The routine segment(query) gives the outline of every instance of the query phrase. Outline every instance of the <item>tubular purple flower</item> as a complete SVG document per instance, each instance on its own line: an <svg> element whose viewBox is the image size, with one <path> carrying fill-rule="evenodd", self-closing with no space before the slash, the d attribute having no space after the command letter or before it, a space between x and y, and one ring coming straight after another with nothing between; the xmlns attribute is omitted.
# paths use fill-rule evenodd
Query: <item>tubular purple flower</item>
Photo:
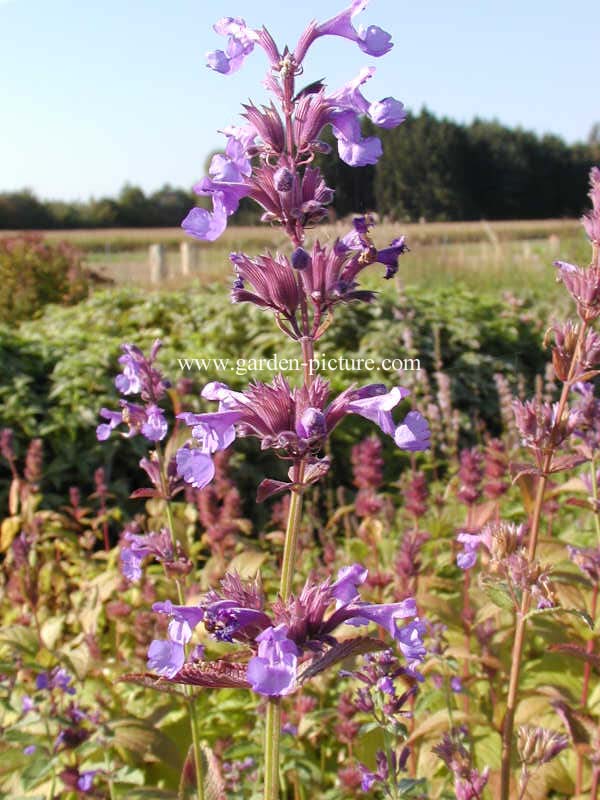
<svg viewBox="0 0 600 800"><path fill-rule="evenodd" d="M347 405L347 413L357 414L375 423L385 433L393 437L396 429L391 412L402 400L410 394L409 390L396 386L386 393L385 386L377 383L363 387L355 392L355 398Z"/></svg>
<svg viewBox="0 0 600 800"><path fill-rule="evenodd" d="M339 570L336 581L331 586L331 594L336 600L336 607L345 606L359 598L358 587L366 581L368 574L368 570L361 565L357 563L350 566L344 567Z"/></svg>
<svg viewBox="0 0 600 800"><path fill-rule="evenodd" d="M294 690L296 683L297 671L298 649L295 643L287 638L288 628L284 624L268 628L255 639L258 644L258 654L248 662L247 677L253 690L258 693L267 696L285 696Z"/></svg>
<svg viewBox="0 0 600 800"><path fill-rule="evenodd" d="M389 129L399 126L406 118L406 113L403 104L399 101L390 97L371 103L361 94L360 87L375 74L375 67L365 67L359 73L357 77L350 81L328 98L331 106L340 111L349 110L359 115L365 115L375 124L383 128Z"/></svg>
<svg viewBox="0 0 600 800"><path fill-rule="evenodd" d="M457 564L461 569L466 570L470 569L476 564L479 549L482 544L482 538L481 534L471 534L462 532L457 535L457 541L463 545L463 550L457 554L456 559Z"/></svg>
<svg viewBox="0 0 600 800"><path fill-rule="evenodd" d="M368 6L368 0L354 0L349 7L334 17L319 25L314 29L313 41L320 36L327 35L341 36L355 42L363 52L374 57L381 57L391 50L393 46L390 34L376 26L353 28L352 19Z"/></svg>
<svg viewBox="0 0 600 800"><path fill-rule="evenodd" d="M183 480L194 488L201 489L208 485L214 477L215 473L215 467L210 455L197 448L192 448L188 446L184 446L177 451L176 455L177 473Z"/></svg>
<svg viewBox="0 0 600 800"><path fill-rule="evenodd" d="M356 167L376 164L383 153L381 141L378 137L363 137L358 115L352 110L332 112L329 116L333 133L338 141L338 152L341 159L350 166Z"/></svg>
<svg viewBox="0 0 600 800"><path fill-rule="evenodd" d="M309 253L302 247L297 247L293 252L291 258L291 266L296 270L301 271L309 267L311 263L311 258Z"/></svg>
<svg viewBox="0 0 600 800"><path fill-rule="evenodd" d="M391 279L397 273L399 257L409 250L406 244L405 236L402 236L393 240L390 246L377 252L376 261L385 265L386 267L385 279Z"/></svg>
<svg viewBox="0 0 600 800"><path fill-rule="evenodd" d="M212 195L213 199L213 212L211 213L205 209L196 207L192 208L181 224L182 227L187 233L195 238L205 241L214 241L226 230L228 213L224 201L224 196L222 192L216 192Z"/></svg>
<svg viewBox="0 0 600 800"><path fill-rule="evenodd" d="M244 20L240 18L225 17L218 21L213 27L216 33L228 37L226 51L219 50L207 52L207 67L222 74L231 74L239 70L245 59L253 50L255 44L259 38L258 31L248 28Z"/></svg>
<svg viewBox="0 0 600 800"><path fill-rule="evenodd" d="M430 448L431 444L430 438L431 434L427 420L418 411L410 411L406 416L403 421L396 429L394 435L394 441L399 448L413 452L426 450Z"/></svg>
<svg viewBox="0 0 600 800"><path fill-rule="evenodd" d="M343 620L349 624L358 626L373 622L382 627L398 642L401 629L397 624L398 620L416 616L417 611L414 599L410 597L398 603L369 604L365 603L352 603L345 607Z"/></svg>
<svg viewBox="0 0 600 800"><path fill-rule="evenodd" d="M415 619L397 630L395 637L401 651L406 659L409 671L416 671L419 665L424 659L427 652L423 641L423 637L426 632L426 624L421 620Z"/></svg>
<svg viewBox="0 0 600 800"><path fill-rule="evenodd" d="M104 408L100 409L100 416L109 421L96 427L96 434L98 441L105 441L118 426L123 423L128 425L128 432L121 434L126 438L130 438L141 433L149 440L154 442L162 440L167 433L168 427L162 411L159 407L152 405L147 406L147 408L121 400L121 412L117 412Z"/></svg>
<svg viewBox="0 0 600 800"><path fill-rule="evenodd" d="M136 582L140 580L142 575L141 565L147 556L153 556L160 561L168 561L173 559L174 555L172 543L169 531L164 528L159 532L151 532L145 535L135 534L130 531L124 533L122 540L127 546L122 548L120 556L122 574L131 582Z"/></svg>
<svg viewBox="0 0 600 800"><path fill-rule="evenodd" d="M180 643L169 640L153 640L149 647L148 652L147 666L149 670L167 678L174 678L184 665L185 661L185 655L184 646Z"/></svg>
<svg viewBox="0 0 600 800"><path fill-rule="evenodd" d="M235 430L234 426L241 418L241 412L230 410L220 410L213 413L198 414L187 412L179 414L177 418L183 420L187 426L192 427L192 434L198 445L197 449L204 453L213 453L217 451L226 449L235 440Z"/></svg>
<svg viewBox="0 0 600 800"><path fill-rule="evenodd" d="M204 619L204 610L200 607L177 605L172 604L168 599L167 601L154 603L152 607L155 612L162 614L168 615L170 618L168 629L169 640L178 644L184 645L188 643L191 639L193 631L198 624Z"/></svg>
<svg viewBox="0 0 600 800"><path fill-rule="evenodd" d="M149 440L153 442L161 441L166 436L168 429L168 425L163 413L162 409L155 405L149 405L146 409L146 419L140 429L142 434Z"/></svg>

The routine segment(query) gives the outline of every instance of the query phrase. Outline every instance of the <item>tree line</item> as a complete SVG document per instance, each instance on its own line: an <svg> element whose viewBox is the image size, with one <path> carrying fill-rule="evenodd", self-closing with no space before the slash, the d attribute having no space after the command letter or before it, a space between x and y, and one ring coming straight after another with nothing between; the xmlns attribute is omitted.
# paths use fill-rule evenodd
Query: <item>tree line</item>
<svg viewBox="0 0 600 800"><path fill-rule="evenodd" d="M584 208L589 168L600 161L600 126L594 126L587 143L568 144L556 135L540 136L532 132L478 119L469 124L460 124L423 110L418 114L410 114L403 125L393 130L378 130L367 120L364 127L365 135L378 135L383 139L384 155L376 166L352 169L333 156L321 157L320 164L328 183L337 190L333 207L337 216L372 210L392 220L416 220L528 219L578 216ZM116 198L93 199L87 202L42 201L29 190L0 194L0 229L39 229L178 226L192 205L205 202L190 191L166 186L149 195L139 187L126 185ZM259 219L253 203L243 200L232 224L251 224ZM329 140L335 150L335 142L331 136Z"/></svg>

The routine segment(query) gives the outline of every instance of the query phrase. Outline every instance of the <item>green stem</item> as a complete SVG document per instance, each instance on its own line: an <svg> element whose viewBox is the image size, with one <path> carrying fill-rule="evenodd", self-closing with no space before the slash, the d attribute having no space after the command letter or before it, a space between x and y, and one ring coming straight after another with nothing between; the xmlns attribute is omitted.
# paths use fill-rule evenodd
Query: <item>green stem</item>
<svg viewBox="0 0 600 800"><path fill-rule="evenodd" d="M530 609L531 593L530 589L523 589L520 609L516 613L516 618L506 711L503 721L500 800L510 800L510 782L512 743L522 657L526 631L527 615ZM528 551L528 562L533 562L536 555L542 508L548 476L552 463L555 448L551 448L545 454L538 483L531 524ZM566 405L573 377L580 360L581 349L587 329L587 325L585 321L581 326L571 362L568 376L563 385L556 415L554 429L560 424Z"/></svg>
<svg viewBox="0 0 600 800"><path fill-rule="evenodd" d="M279 794L279 749L281 729L281 709L280 698L275 697L268 699L265 730L265 757L264 800L278 800ZM301 490L295 489L291 491L284 547L280 585L280 595L283 600L287 599L291 592L295 567L295 559L302 504L302 495ZM301 460L295 467L295 483L301 483L303 478L304 465Z"/></svg>
<svg viewBox="0 0 600 800"><path fill-rule="evenodd" d="M190 686L185 685L184 690L188 707L194 757L197 796L197 800L205 800L203 768L198 725L195 713L193 691ZM158 460L163 495L166 507L167 524L170 535L174 553L176 552L177 542L175 530L173 511L168 496L168 490L164 457L159 443L156 443L156 453ZM179 605L184 605L184 594L180 579L175 579L178 601Z"/></svg>
<svg viewBox="0 0 600 800"><path fill-rule="evenodd" d="M281 724L281 703L280 698L276 697L268 699L266 715L265 732L265 765L264 788L264 800L278 800L279 796L279 748Z"/></svg>

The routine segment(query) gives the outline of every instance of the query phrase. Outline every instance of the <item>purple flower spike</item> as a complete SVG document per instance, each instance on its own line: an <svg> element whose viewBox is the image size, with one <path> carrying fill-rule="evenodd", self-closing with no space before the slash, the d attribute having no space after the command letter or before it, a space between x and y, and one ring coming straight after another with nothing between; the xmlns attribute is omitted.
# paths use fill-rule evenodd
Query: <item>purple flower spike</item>
<svg viewBox="0 0 600 800"><path fill-rule="evenodd" d="M281 696L291 693L295 687L296 678L298 649L294 642L287 638L288 629L286 625L280 625L266 629L255 639L259 643L258 655L250 660L247 671L247 677L253 690L260 694L268 696Z"/></svg>
<svg viewBox="0 0 600 800"><path fill-rule="evenodd" d="M168 678L173 678L181 669L185 661L184 645L168 640L153 640L149 647L147 665L149 670Z"/></svg>
<svg viewBox="0 0 600 800"><path fill-rule="evenodd" d="M353 0L350 6L341 13L321 24L316 29L316 37L324 35L334 35L343 37L355 42L363 52L374 57L381 57L391 50L393 46L390 34L377 26L361 27L355 29L352 23L353 18L365 9L368 4L368 0Z"/></svg>
<svg viewBox="0 0 600 800"><path fill-rule="evenodd" d="M184 446L178 450L176 455L177 473L185 482L195 488L201 489L208 485L212 480L215 474L215 467L210 456L201 450Z"/></svg>

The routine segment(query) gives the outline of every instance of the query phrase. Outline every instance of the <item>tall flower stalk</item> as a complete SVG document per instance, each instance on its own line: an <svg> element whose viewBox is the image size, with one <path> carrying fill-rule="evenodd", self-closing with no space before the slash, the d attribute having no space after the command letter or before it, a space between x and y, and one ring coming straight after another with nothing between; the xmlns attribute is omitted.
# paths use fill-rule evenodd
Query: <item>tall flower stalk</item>
<svg viewBox="0 0 600 800"><path fill-rule="evenodd" d="M229 447L237 437L252 436L290 465L286 480L264 479L257 490L259 503L283 491L290 494L278 595L270 610L259 578L245 584L235 572L224 575L220 591L210 590L196 606L186 606L179 586L177 606L168 601L153 604L155 612L169 616L168 639L152 641L147 665L156 676L189 686L250 688L267 699L264 756L264 799L277 800L279 793L279 751L282 698L325 669L352 655L381 649L381 640L362 635L339 643L333 635L340 624L380 624L397 643L412 673L425 654L422 639L425 629L411 596L398 603L369 604L360 599L359 588L367 579L367 570L358 563L339 570L338 577L317 583L310 577L297 595L293 586L303 494L331 468L326 448L331 431L350 413L372 421L401 448L413 452L429 448L430 428L418 411L410 411L398 425L391 412L410 393L404 388L379 385L351 386L333 398L327 381L314 373L314 344L332 324L336 307L341 303L374 301L375 293L359 288L358 277L369 265L382 264L387 280L397 273L399 257L407 251L404 237L395 238L387 248L377 249L370 235L374 222L370 216L355 217L351 231L332 245L306 242L306 231L325 218L334 194L313 162L332 149L320 136L329 126L337 142L340 159L352 166L375 164L383 152L379 138L362 136L360 119L365 116L382 128L394 128L406 119L403 104L391 97L370 103L361 91L376 69L364 67L355 79L331 93L321 80L298 90L296 84L311 45L322 36L338 36L354 41L367 56L380 57L392 48L391 36L376 25L355 28L353 18L367 6L368 0L354 0L348 8L324 23L310 22L294 49L278 47L266 28L250 29L242 19L226 17L213 27L227 39L226 49L207 54L208 67L222 74L234 74L257 46L266 53L270 68L264 83L273 98L269 106L244 105L243 125L225 127L226 151L213 157L208 175L194 187L197 194L212 199L212 210L194 207L181 224L188 234L207 242L219 237L244 196L263 207L262 222L280 226L290 240L291 254L229 255L235 273L231 296L233 303L249 302L273 314L278 328L301 347L304 381L295 388L280 374L267 384L254 381L241 393L218 381L207 384L201 397L219 403L216 411L204 413L181 412L176 415L189 429L189 439L176 453L173 473L157 446L158 478L153 464L144 466L167 502L169 542L160 533L131 542L127 563L135 573L146 553L172 561L178 556L169 501L180 482L201 490L215 477L214 454ZM149 392L143 408L121 401L122 411L101 410L106 423L97 430L103 439L122 423L158 443L166 434L166 423ZM198 624L216 641L243 643L245 661L209 660L203 649L191 646ZM152 372L154 353L142 364L135 349L126 345L123 374L116 385L126 394L140 385L140 370ZM192 726L194 749L200 764L197 730ZM201 800L200 769L196 769Z"/></svg>
<svg viewBox="0 0 600 800"><path fill-rule="evenodd" d="M528 561L531 566L535 563L543 504L548 480L551 474L569 469L589 459L586 455L570 454L559 456L559 452L577 428L585 423L584 415L579 409L568 407L571 391L576 383L588 380L598 374L595 368L600 361L597 335L590 328L591 323L600 316L600 169L593 167L590 177L592 208L581 220L592 246L592 261L587 270L565 262L556 262L560 279L575 302L580 320L579 326L569 322L551 329L555 340L552 357L556 377L563 382L560 398L556 405L536 401L522 403L516 400L514 406L516 420L523 442L535 456L535 467L517 465L516 472L537 475L537 487L530 525L528 549ZM515 715L528 615L531 609L532 589L525 586L522 593L520 607L517 611L506 709L502 733L501 800L508 800L510 793L511 759Z"/></svg>

